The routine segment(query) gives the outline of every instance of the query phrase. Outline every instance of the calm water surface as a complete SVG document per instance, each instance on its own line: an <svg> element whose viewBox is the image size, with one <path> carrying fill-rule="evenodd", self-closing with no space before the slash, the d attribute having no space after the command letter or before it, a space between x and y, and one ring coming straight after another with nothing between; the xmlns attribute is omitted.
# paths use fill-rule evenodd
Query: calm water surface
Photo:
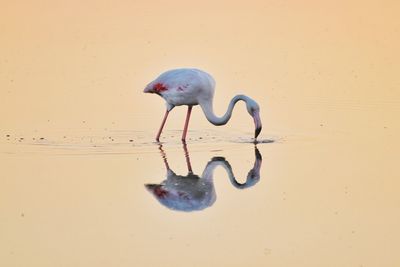
<svg viewBox="0 0 400 267"><path fill-rule="evenodd" d="M224 142L224 131L190 132L191 139L186 146L181 144L175 131L166 131L169 140L160 145L145 137L151 133L129 131L97 132L91 131L92 136L82 135L84 131L70 132L65 136L55 132L40 139L40 135L2 136L2 185L1 204L2 260L13 266L55 266L116 265L125 266L139 262L146 266L185 266L189 263L195 265L263 266L268 263L289 266L301 261L317 265L329 259L328 266L349 265L356 262L378 266L382 255L394 255L399 238L397 229L399 200L396 161L391 147L383 137L390 138L390 130L383 127L366 140L350 133L332 133L322 130L312 135L270 136L274 142L255 145L244 141L240 133ZM387 257L387 267L396 261L396 257Z"/></svg>

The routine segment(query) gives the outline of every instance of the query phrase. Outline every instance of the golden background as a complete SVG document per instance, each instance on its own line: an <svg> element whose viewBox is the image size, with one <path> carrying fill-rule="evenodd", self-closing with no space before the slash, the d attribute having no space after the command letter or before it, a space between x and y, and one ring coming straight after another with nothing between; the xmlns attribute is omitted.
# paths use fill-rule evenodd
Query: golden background
<svg viewBox="0 0 400 267"><path fill-rule="evenodd" d="M364 266L399 266L400 218L399 170L400 58L400 5L397 1L56 1L1 1L0 10L0 176L0 266ZM225 112L229 99L238 92L248 95L259 101L264 128L260 138L273 139L274 143L257 145L264 158L261 181L251 189L239 192L229 185L222 170L218 170L215 180L218 199L214 206L199 213L177 213L160 206L144 188L143 183L161 182L164 171L157 145L151 143L166 107L158 96L142 94L144 86L164 70L179 67L195 67L209 71L216 80L215 110L219 114ZM252 135L253 125L242 104L237 106L229 125L217 129L208 123L199 108L194 109L189 132L189 148L194 167L198 173L212 156L225 156L241 178L252 165L254 149L251 144L228 141ZM184 171L184 159L179 140L186 109L176 107L170 116L163 139L171 164ZM132 138L142 140L134 147L127 141ZM207 132L218 137L218 142L207 136Z"/></svg>

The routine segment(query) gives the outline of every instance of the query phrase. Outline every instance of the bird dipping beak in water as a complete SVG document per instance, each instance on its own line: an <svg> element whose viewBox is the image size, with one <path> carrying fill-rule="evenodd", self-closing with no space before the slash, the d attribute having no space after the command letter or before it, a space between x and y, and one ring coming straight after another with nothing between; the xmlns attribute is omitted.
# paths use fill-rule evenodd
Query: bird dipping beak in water
<svg viewBox="0 0 400 267"><path fill-rule="evenodd" d="M181 140L185 141L192 108L193 106L200 105L208 121L213 124L218 126L226 124L231 117L234 106L239 100L246 102L247 111L253 118L255 126L255 133L254 135L255 141L261 131L262 127L260 116L260 108L256 101L245 95L237 95L233 97L228 106L226 113L220 117L216 116L213 111L213 101L215 82L211 75L203 71L196 69L183 68L181 69L176 69L164 72L158 77L147 85L144 90L145 93L154 93L160 95L166 102L166 111L155 140L159 141L162 131L170 111L176 106L187 105L188 108L183 132Z"/></svg>

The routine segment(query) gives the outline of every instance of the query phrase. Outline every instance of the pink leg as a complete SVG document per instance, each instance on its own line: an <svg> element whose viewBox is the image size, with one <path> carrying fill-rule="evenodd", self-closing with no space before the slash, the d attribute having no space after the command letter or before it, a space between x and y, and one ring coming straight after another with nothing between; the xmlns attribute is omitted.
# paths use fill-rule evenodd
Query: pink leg
<svg viewBox="0 0 400 267"><path fill-rule="evenodd" d="M185 141L186 139L186 137L188 126L189 121L191 113L192 107L193 106L188 106L187 116L186 117L185 124L182 136L182 139L180 140Z"/></svg>
<svg viewBox="0 0 400 267"><path fill-rule="evenodd" d="M166 110L163 120L159 129L158 133L156 137L156 141L159 141L160 136L166 121L168 116L169 112L170 111Z"/></svg>
<svg viewBox="0 0 400 267"><path fill-rule="evenodd" d="M161 153L165 166L167 170L170 170L169 163L168 165L166 154L162 147L161 143L159 146L159 149Z"/></svg>
<svg viewBox="0 0 400 267"><path fill-rule="evenodd" d="M185 141L183 141L183 147L186 160L188 171L190 173L192 173L192 167L190 161L189 153L187 147L187 145Z"/></svg>

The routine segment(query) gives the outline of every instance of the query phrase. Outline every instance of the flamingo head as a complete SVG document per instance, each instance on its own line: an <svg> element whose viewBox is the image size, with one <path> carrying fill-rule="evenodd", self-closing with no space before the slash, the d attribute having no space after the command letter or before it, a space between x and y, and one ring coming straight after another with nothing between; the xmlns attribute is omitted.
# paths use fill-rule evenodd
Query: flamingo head
<svg viewBox="0 0 400 267"><path fill-rule="evenodd" d="M248 98L246 102L247 111L253 118L255 126L255 133L254 138L256 139L260 133L262 129L262 125L260 117L260 108L256 101L252 100L253 99Z"/></svg>

